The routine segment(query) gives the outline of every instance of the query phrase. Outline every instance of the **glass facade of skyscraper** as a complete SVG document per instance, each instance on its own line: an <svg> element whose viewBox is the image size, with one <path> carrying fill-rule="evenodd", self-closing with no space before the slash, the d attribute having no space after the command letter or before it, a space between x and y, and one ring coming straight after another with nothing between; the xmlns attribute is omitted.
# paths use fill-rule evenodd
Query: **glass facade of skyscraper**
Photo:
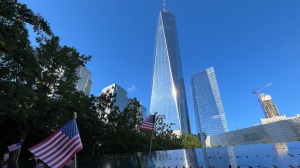
<svg viewBox="0 0 300 168"><path fill-rule="evenodd" d="M88 71L86 67L82 66L79 66L76 70L76 75L79 79L78 80L75 84L76 89L85 93L85 95L89 96L90 94L91 89L92 85L91 76L91 72Z"/></svg>
<svg viewBox="0 0 300 168"><path fill-rule="evenodd" d="M127 93L125 89L124 89L120 86L117 84L113 84L108 86L103 89L102 88L102 93L106 93L108 90L108 92L116 95L114 105L115 106L119 107L119 109L121 112L125 110L124 109L128 104L128 102L130 98L127 97ZM147 109L142 105L141 104L140 110L143 120L144 118L145 120L148 115L147 112ZM110 113L111 109L106 109L106 112L107 114Z"/></svg>
<svg viewBox="0 0 300 168"><path fill-rule="evenodd" d="M175 132L190 132L190 125L187 104L186 100L186 96L181 63L179 47L176 27L175 16L168 11L164 9L163 11L160 11L157 26L155 47L154 62L153 75L152 88L150 110L151 113L157 112L160 115L165 115L166 118L165 123L169 124L174 123L171 128Z"/></svg>
<svg viewBox="0 0 300 168"><path fill-rule="evenodd" d="M221 98L213 66L203 71L192 76L191 87L193 98L194 109L196 121L198 135L201 135L201 139L202 143L205 138L204 136L212 135L221 133L228 132L228 128L226 119Z"/></svg>

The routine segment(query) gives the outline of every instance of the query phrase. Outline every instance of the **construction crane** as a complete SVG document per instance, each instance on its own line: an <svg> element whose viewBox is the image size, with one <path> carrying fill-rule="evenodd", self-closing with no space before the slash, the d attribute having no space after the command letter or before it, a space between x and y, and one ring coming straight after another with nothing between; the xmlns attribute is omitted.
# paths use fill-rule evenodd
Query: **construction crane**
<svg viewBox="0 0 300 168"><path fill-rule="evenodd" d="M271 83L268 84L262 88L256 91L254 90L252 90L254 95L255 93L257 97L259 102L266 117L267 117L267 115L265 110L260 96L259 97L259 92L268 87L273 84Z"/></svg>

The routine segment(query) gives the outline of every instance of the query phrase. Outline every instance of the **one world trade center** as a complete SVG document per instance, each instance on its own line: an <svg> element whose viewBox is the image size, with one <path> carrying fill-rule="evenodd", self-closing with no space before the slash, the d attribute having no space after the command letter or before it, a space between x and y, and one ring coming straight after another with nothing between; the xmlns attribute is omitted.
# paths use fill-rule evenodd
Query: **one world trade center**
<svg viewBox="0 0 300 168"><path fill-rule="evenodd" d="M164 9L160 11L158 20L157 25L155 45L154 62L153 72L152 87L150 110L151 113L157 112L158 115L163 115L167 118L163 121L170 126L172 122L171 130L178 134L182 132L190 132L190 125L187 105L185 88L182 69L178 39L177 34L175 16L167 10L164 5Z"/></svg>

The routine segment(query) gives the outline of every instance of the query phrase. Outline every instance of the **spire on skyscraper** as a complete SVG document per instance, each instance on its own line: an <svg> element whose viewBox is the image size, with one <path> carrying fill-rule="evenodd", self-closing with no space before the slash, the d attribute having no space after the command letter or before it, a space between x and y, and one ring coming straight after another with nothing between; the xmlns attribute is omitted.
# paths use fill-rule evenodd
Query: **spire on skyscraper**
<svg viewBox="0 0 300 168"><path fill-rule="evenodd" d="M166 8L166 0L163 0L163 11L167 11Z"/></svg>

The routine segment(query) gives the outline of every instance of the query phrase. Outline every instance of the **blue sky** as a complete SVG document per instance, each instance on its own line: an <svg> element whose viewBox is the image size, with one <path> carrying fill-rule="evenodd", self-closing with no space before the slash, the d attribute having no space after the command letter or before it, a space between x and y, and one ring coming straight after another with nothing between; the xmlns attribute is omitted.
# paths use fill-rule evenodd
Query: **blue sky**
<svg viewBox="0 0 300 168"><path fill-rule="evenodd" d="M167 9L176 16L177 28L188 102L189 113L191 122L192 132L196 134L196 127L194 119L194 111L190 86L191 76L210 67L214 67L228 124L230 130L245 128L260 122L264 115L255 95L251 94L253 89L257 90L270 83L274 84L260 92L271 95L281 114L290 117L300 113L300 9L300 0L294 0L285 1L279 0L180 0L167 0ZM158 15L163 6L162 0L64 0L18 0L28 5L33 11L41 14L50 24L54 33L60 37L62 45L74 46L81 54L92 55L92 61L87 64L87 68L92 72L92 94L98 95L104 87L116 83L128 91L128 97L136 97L149 111L150 103L155 33Z"/></svg>

